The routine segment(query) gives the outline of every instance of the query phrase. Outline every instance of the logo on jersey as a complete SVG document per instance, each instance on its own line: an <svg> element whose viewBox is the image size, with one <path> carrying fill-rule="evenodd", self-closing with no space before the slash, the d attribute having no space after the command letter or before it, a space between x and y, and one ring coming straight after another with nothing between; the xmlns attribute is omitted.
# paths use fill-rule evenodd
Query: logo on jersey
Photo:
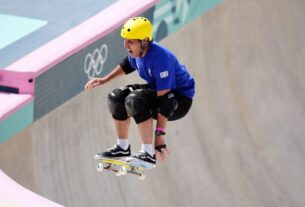
<svg viewBox="0 0 305 207"><path fill-rule="evenodd" d="M168 71L164 71L160 73L160 77L163 78L169 77L168 76Z"/></svg>
<svg viewBox="0 0 305 207"><path fill-rule="evenodd" d="M174 93L169 93L168 95L168 99L170 99L174 97L175 97Z"/></svg>

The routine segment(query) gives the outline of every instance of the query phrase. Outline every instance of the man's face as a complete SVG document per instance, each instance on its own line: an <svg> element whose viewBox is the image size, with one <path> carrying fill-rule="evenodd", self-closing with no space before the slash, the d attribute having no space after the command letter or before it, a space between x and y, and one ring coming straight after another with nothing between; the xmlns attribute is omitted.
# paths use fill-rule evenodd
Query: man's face
<svg viewBox="0 0 305 207"><path fill-rule="evenodd" d="M124 48L126 48L129 53L133 59L134 58L135 58L140 56L141 48L141 41L134 39L124 39Z"/></svg>

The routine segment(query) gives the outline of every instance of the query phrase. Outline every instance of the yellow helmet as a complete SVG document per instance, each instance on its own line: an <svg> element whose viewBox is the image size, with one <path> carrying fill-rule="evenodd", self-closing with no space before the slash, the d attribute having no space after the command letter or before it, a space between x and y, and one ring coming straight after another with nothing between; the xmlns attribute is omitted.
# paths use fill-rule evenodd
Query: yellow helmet
<svg viewBox="0 0 305 207"><path fill-rule="evenodd" d="M125 39L138 39L143 40L143 39L148 37L151 42L152 38L152 25L150 21L147 18L143 17L134 17L130 19L123 25L123 26L121 30L121 37Z"/></svg>

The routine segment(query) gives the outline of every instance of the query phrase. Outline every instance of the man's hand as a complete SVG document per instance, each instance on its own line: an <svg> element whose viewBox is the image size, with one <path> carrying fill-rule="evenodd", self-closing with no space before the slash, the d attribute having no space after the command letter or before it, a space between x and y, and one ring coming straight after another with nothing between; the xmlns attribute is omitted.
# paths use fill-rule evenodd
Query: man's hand
<svg viewBox="0 0 305 207"><path fill-rule="evenodd" d="M165 143L165 140L163 136L155 136L155 148L156 158L161 160L162 161L166 160L169 155L170 154L168 149Z"/></svg>
<svg viewBox="0 0 305 207"><path fill-rule="evenodd" d="M164 161L166 158L167 160L167 158L169 154L169 152L167 148L163 148L159 151L160 150L156 150L156 158L162 160L160 161Z"/></svg>
<svg viewBox="0 0 305 207"><path fill-rule="evenodd" d="M90 90L100 85L102 85L107 81L103 78L94 78L90 80L86 83L86 84L84 88L87 90Z"/></svg>
<svg viewBox="0 0 305 207"><path fill-rule="evenodd" d="M84 87L86 90L90 90L100 85L102 85L112 80L113 79L118 77L124 74L126 74L125 73L120 65L117 65L109 74L101 78L94 78L90 80L86 83Z"/></svg>

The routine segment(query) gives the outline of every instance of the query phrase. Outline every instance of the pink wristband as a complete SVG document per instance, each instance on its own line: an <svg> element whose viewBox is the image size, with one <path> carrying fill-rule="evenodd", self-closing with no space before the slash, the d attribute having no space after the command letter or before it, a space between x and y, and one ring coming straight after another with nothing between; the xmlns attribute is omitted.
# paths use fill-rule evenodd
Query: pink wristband
<svg viewBox="0 0 305 207"><path fill-rule="evenodd" d="M155 131L160 131L165 132L165 129L160 127L159 127L155 129L157 130Z"/></svg>

